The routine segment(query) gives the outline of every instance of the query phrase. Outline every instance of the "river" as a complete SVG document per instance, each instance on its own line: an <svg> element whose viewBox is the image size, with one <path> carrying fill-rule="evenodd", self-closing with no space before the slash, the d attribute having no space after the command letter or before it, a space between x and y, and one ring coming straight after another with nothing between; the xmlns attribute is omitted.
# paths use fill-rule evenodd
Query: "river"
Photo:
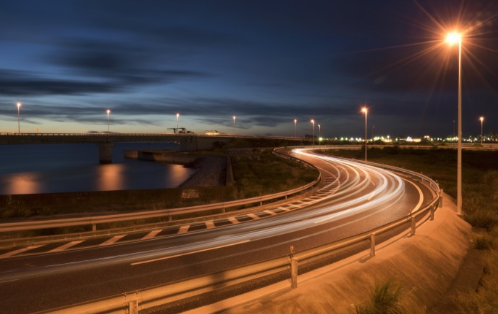
<svg viewBox="0 0 498 314"><path fill-rule="evenodd" d="M176 149L176 145L169 143L116 143L113 149L113 164L99 165L98 149L95 144L50 144L16 145L0 145L0 195L17 194L28 194L116 190L172 188L177 187L192 175L196 170L179 165L124 159L124 150L139 149Z"/></svg>

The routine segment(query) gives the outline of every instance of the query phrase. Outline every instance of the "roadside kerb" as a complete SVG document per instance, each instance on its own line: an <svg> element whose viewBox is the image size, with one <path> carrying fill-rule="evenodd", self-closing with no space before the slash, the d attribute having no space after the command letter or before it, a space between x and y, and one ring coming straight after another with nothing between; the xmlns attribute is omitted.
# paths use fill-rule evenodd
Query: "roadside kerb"
<svg viewBox="0 0 498 314"><path fill-rule="evenodd" d="M416 212L390 223L359 235L298 253L292 253L288 256L284 256L267 261L186 280L170 284L133 292L96 301L43 312L47 314L86 313L97 313L105 310L96 306L106 305L105 311L112 313L136 313L140 310L148 309L153 307L191 298L199 299L204 294L223 287L226 294L226 287L237 285L237 290L242 292L240 285L258 279L260 280L283 272L287 273L287 278L291 278L291 287L297 287L298 268L314 261L334 254L338 250L358 244L365 241L371 242L368 249L370 258L376 257L375 246L381 243L376 241L377 235L391 231L405 224L411 224L402 233L409 230L409 234L413 236L417 227L417 218L420 225L431 219L438 206L441 199L438 186L434 181L426 177L426 181L432 181L431 188L435 189L435 197L428 205ZM128 301L122 297L135 293L138 297ZM422 177L418 173L416 177Z"/></svg>

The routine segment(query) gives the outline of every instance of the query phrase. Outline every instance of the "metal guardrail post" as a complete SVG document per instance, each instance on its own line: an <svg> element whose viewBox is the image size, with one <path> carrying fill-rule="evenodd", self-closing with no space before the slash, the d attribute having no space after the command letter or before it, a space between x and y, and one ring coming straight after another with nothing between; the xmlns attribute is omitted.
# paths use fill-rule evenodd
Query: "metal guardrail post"
<svg viewBox="0 0 498 314"><path fill-rule="evenodd" d="M125 297L127 304L127 306L128 314L137 314L139 313L138 302L138 296L136 291L135 294L127 295L125 292Z"/></svg>
<svg viewBox="0 0 498 314"><path fill-rule="evenodd" d="M290 246L290 253L289 258L290 256L291 278L291 288L293 289L297 288L298 265L298 260L294 255L294 247L292 246Z"/></svg>
<svg viewBox="0 0 498 314"><path fill-rule="evenodd" d="M375 250L375 233L371 233L370 236L370 257L374 257L376 253Z"/></svg>
<svg viewBox="0 0 498 314"><path fill-rule="evenodd" d="M97 227L96 224L92 224L92 231L95 232L97 231Z"/></svg>
<svg viewBox="0 0 498 314"><path fill-rule="evenodd" d="M433 221L434 219L434 214L437 206L436 204L433 206L431 206L430 213L430 221Z"/></svg>
<svg viewBox="0 0 498 314"><path fill-rule="evenodd" d="M414 236L416 232L416 223L415 218L413 215L411 218L411 236Z"/></svg>

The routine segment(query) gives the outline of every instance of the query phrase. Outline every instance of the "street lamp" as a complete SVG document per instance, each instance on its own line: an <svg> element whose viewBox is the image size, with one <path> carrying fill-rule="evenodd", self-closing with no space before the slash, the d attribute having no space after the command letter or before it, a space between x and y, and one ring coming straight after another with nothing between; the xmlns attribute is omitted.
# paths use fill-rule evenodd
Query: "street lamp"
<svg viewBox="0 0 498 314"><path fill-rule="evenodd" d="M19 102L17 103L18 115L18 132L20 135L20 108L22 104Z"/></svg>
<svg viewBox="0 0 498 314"><path fill-rule="evenodd" d="M457 214L462 216L462 128L461 105L461 77L462 71L461 66L462 60L462 38L460 34L456 32L452 32L447 35L446 41L451 45L458 43L458 120L458 125L457 138L458 142L457 147Z"/></svg>
<svg viewBox="0 0 498 314"><path fill-rule="evenodd" d="M484 118L482 115L479 119L481 123L481 146L483 143L483 124Z"/></svg>
<svg viewBox="0 0 498 314"><path fill-rule="evenodd" d="M297 139L297 119L294 119L295 132L295 136Z"/></svg>
<svg viewBox="0 0 498 314"><path fill-rule="evenodd" d="M319 132L318 142L318 146L320 146L321 131L321 126L322 125L318 124Z"/></svg>
<svg viewBox="0 0 498 314"><path fill-rule="evenodd" d="M110 114L111 110L109 109L106 110L107 115L108 125L108 134L109 132L109 126Z"/></svg>
<svg viewBox="0 0 498 314"><path fill-rule="evenodd" d="M177 128L178 130L178 122L180 114L178 113L176 113L176 116Z"/></svg>
<svg viewBox="0 0 498 314"><path fill-rule="evenodd" d="M368 109L365 107L363 107L361 111L361 112L365 114L365 161L367 161L367 129L367 121Z"/></svg>
<svg viewBox="0 0 498 314"><path fill-rule="evenodd" d="M313 147L312 147L314 151L314 136L315 123L314 119L310 119L312 120L310 121L313 125L312 145Z"/></svg>
<svg viewBox="0 0 498 314"><path fill-rule="evenodd" d="M232 118L233 119L233 123L234 133L235 131L235 126L236 118L235 114Z"/></svg>

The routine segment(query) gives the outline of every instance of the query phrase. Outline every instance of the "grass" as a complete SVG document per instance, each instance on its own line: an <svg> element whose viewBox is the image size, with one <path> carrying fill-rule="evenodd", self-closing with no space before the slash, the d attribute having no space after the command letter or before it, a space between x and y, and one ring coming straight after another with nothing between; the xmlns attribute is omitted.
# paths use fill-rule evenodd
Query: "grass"
<svg viewBox="0 0 498 314"><path fill-rule="evenodd" d="M395 281L390 280L382 284L376 284L370 300L360 305L356 306L356 314L402 314L407 313L406 309L401 305L402 289L401 285L394 282Z"/></svg>
<svg viewBox="0 0 498 314"><path fill-rule="evenodd" d="M231 159L235 183L238 193L238 198L248 198L267 194L271 194L293 189L302 186L315 180L318 175L318 171L313 168L306 167L301 164L291 160L283 159L272 154L271 151L264 151L257 154L252 154L248 156L232 156Z"/></svg>
<svg viewBox="0 0 498 314"><path fill-rule="evenodd" d="M477 291L460 295L456 301L461 313L498 313L498 262L498 205L498 151L468 151L464 150L462 156L462 192L464 219L475 227L484 229L485 233L475 238L474 248L481 250L487 250L488 254L485 261L485 271L482 277ZM439 182L441 188L452 197L456 198L456 150L435 148L427 150L409 149L404 149L397 147L386 147L382 149L368 149L368 161L392 165L423 173ZM342 151L327 151L322 153L351 158L364 159L364 151L356 151L344 150Z"/></svg>

